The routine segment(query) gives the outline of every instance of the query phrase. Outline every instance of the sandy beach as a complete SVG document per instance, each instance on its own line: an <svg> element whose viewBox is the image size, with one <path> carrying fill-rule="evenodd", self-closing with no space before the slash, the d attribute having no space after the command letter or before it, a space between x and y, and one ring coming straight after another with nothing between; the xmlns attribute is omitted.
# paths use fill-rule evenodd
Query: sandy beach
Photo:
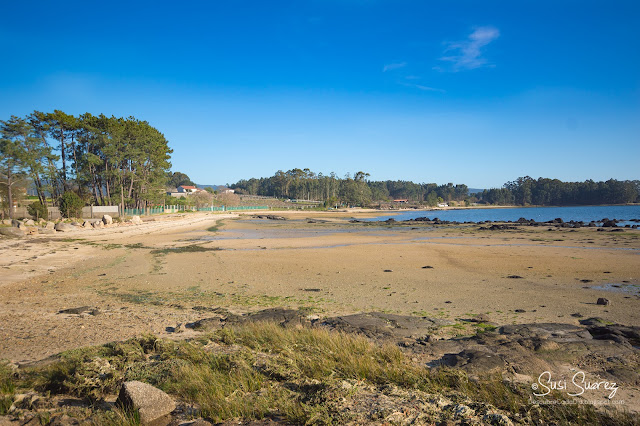
<svg viewBox="0 0 640 426"><path fill-rule="evenodd" d="M75 231L60 235L1 240L0 357L16 362L35 361L68 349L123 339L147 333L169 336L168 329L202 317L193 306L224 307L240 314L268 307L306 308L321 316L376 311L409 315L434 316L454 321L485 313L497 324L548 322L578 324L579 318L600 317L612 322L635 326L640 325L637 287L640 283L640 232L598 232L594 229L567 229L527 228L499 231L478 231L478 226L443 227L350 223L349 218L375 216L370 212L306 212L274 213L289 220L256 219L251 214L193 214L160 219L137 226ZM58 311L87 306L98 309L100 315L65 315ZM609 307L595 304L601 296L611 301Z"/></svg>

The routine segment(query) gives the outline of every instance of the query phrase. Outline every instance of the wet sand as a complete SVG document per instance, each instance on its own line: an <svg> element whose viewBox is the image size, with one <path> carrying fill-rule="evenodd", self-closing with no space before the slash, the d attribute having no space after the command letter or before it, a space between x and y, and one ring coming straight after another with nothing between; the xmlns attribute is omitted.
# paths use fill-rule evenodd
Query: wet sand
<svg viewBox="0 0 640 426"><path fill-rule="evenodd" d="M438 317L454 320L487 313L496 324L551 322L578 324L579 319L597 316L611 322L640 326L639 298L631 286L640 286L640 231L599 232L592 228L572 230L523 227L517 230L479 231L477 226L390 226L383 224L348 223L352 217L372 216L376 212L270 212L290 220L255 219L250 215L195 214L136 226L82 231L48 237L31 237L21 240L0 240L0 358L22 363L38 360L68 349L153 333L160 336L176 336L166 330L204 317L195 307L225 307L239 313L275 306L307 308L319 316L374 311ZM85 306L99 309L99 314L59 314L59 310ZM611 300L610 306L595 305L599 296ZM222 220L217 232L206 230Z"/></svg>

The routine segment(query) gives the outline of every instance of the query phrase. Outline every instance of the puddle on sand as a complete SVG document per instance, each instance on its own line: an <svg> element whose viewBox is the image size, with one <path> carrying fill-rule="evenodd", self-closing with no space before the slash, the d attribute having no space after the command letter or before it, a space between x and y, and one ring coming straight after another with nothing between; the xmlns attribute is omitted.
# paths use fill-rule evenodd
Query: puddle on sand
<svg viewBox="0 0 640 426"><path fill-rule="evenodd" d="M640 285L635 284L615 283L607 283L602 285L589 287L591 289L598 290L609 291L628 294L638 296L640 296Z"/></svg>

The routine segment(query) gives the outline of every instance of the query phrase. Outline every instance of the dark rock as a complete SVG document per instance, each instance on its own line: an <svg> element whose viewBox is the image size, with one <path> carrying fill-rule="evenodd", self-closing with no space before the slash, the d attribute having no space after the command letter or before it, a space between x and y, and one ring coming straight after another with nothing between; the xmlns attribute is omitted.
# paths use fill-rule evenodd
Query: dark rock
<svg viewBox="0 0 640 426"><path fill-rule="evenodd" d="M508 276L507 277L507 278L514 279L521 279L524 277L517 275L510 275Z"/></svg>
<svg viewBox="0 0 640 426"><path fill-rule="evenodd" d="M174 400L164 392L148 384L137 381L130 381L123 384L118 397L116 404L127 409L136 410L139 412L141 424L162 424L164 418L168 416L176 407ZM166 425L171 420L167 418Z"/></svg>
<svg viewBox="0 0 640 426"><path fill-rule="evenodd" d="M527 311L523 309L517 309L513 312L520 313L524 313Z"/></svg>
<svg viewBox="0 0 640 426"><path fill-rule="evenodd" d="M605 306L610 305L610 301L608 299L604 298L598 298L596 303L597 305L601 305Z"/></svg>
<svg viewBox="0 0 640 426"><path fill-rule="evenodd" d="M433 269L433 266L432 266L426 265L428 266L423 266L422 269Z"/></svg>
<svg viewBox="0 0 640 426"><path fill-rule="evenodd" d="M382 272L392 272L394 271L390 269L386 269Z"/></svg>
<svg viewBox="0 0 640 426"><path fill-rule="evenodd" d="M504 360L499 356L494 353L484 350L466 349L456 354L448 354L443 357L442 361L445 365L456 368L461 368L467 371L476 373L481 372L488 372L494 370L503 368L505 364Z"/></svg>
<svg viewBox="0 0 640 426"><path fill-rule="evenodd" d="M96 315L100 314L100 311L96 308L88 306L83 306L81 307L65 309L58 311L58 314L69 314L80 315L84 313L95 316Z"/></svg>
<svg viewBox="0 0 640 426"><path fill-rule="evenodd" d="M504 325L499 330L499 334L510 335L517 335L524 338L541 338L563 343L570 342L579 342L592 339L591 334L584 328L568 324L546 323L541 323L537 324Z"/></svg>
<svg viewBox="0 0 640 426"><path fill-rule="evenodd" d="M337 330L345 332L362 334L370 338L407 338L411 336L423 336L432 334L435 330L442 326L455 324L455 322L437 318L407 316L375 312L367 313L335 317L319 321L319 326L326 327L332 330Z"/></svg>

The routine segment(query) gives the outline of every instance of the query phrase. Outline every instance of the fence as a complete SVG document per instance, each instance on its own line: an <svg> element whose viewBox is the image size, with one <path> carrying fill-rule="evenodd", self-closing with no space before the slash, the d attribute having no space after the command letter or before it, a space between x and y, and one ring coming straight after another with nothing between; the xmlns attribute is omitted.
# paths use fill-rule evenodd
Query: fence
<svg viewBox="0 0 640 426"><path fill-rule="evenodd" d="M152 215L166 213L177 213L185 211L231 211L254 210L269 210L269 206L214 206L197 208L196 206L188 206L173 205L169 206L164 206L149 207L145 209L129 208L124 208L123 216L133 216ZM87 206L82 209L82 218L102 218L103 215L107 214L113 217L120 217L119 206ZM13 217L18 218L32 218L25 207L14 207ZM56 220L62 217L58 207L48 207L48 220Z"/></svg>

